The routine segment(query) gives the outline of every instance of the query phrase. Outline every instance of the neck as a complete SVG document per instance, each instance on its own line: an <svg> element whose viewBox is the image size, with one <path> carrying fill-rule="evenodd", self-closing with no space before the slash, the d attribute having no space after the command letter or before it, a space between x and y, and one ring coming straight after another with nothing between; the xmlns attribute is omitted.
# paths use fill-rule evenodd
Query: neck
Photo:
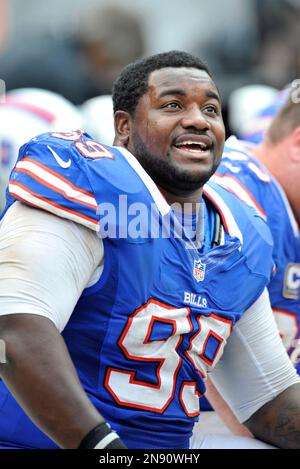
<svg viewBox="0 0 300 469"><path fill-rule="evenodd" d="M287 189L286 185L290 183L285 179L288 172L284 170L287 163L287 159L282 157L285 153L283 144L274 144L266 139L252 151L256 157L266 168L275 178L282 186L285 190Z"/></svg>
<svg viewBox="0 0 300 469"><path fill-rule="evenodd" d="M251 149L252 152L256 157L265 167L271 171L272 168L270 167L272 162L272 158L270 157L270 153L275 150L273 149L272 151L271 144L266 141L264 141L253 149Z"/></svg>
<svg viewBox="0 0 300 469"><path fill-rule="evenodd" d="M284 140L277 144L272 144L271 142L265 141L256 147L253 152L257 158L269 171L282 188L285 193L290 204L295 217L300 227L300 210L298 209L299 205L299 195L297 176L297 172L293 170L294 168L292 161L288 158L289 152L289 145L288 140Z"/></svg>
<svg viewBox="0 0 300 469"><path fill-rule="evenodd" d="M203 188L200 188L193 192L188 194L180 194L180 195L172 193L160 187L159 189L170 205L177 204L183 209L188 212L197 213L199 209L199 204L201 203L201 199L203 191Z"/></svg>

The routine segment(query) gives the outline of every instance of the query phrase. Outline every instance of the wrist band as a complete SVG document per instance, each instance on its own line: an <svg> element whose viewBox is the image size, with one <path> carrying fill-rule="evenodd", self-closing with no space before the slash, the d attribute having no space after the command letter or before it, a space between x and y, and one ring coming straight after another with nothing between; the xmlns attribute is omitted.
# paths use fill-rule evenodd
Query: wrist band
<svg viewBox="0 0 300 469"><path fill-rule="evenodd" d="M108 424L104 422L100 424L93 429L84 437L79 446L78 449L126 449L126 446L122 442L116 432L113 431Z"/></svg>

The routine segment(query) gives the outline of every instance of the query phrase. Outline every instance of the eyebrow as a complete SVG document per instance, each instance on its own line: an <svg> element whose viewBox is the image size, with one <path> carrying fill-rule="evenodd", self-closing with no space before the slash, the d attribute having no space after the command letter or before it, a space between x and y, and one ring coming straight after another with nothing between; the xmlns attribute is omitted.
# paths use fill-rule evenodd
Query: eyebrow
<svg viewBox="0 0 300 469"><path fill-rule="evenodd" d="M220 98L218 94L215 92L210 90L206 92L206 96L209 98L215 99L219 102L220 102Z"/></svg>
<svg viewBox="0 0 300 469"><path fill-rule="evenodd" d="M164 91L163 91L159 94L159 98L161 98L170 95L175 95L186 96L186 92L182 89L176 88L172 89L168 89Z"/></svg>
<svg viewBox="0 0 300 469"><path fill-rule="evenodd" d="M168 89L164 91L163 91L159 94L159 98L162 98L166 96L174 95L185 96L187 95L185 91L183 89L175 88L173 89ZM219 95L216 92L209 90L205 93L208 98L216 99L220 104L220 99Z"/></svg>

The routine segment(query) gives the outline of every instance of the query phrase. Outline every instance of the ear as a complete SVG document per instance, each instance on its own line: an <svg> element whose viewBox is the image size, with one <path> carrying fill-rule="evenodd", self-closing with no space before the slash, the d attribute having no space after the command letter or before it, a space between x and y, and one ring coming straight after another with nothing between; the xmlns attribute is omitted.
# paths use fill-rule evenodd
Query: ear
<svg viewBox="0 0 300 469"><path fill-rule="evenodd" d="M296 127L292 133L290 137L291 139L291 159L295 162L296 162L300 163L300 127Z"/></svg>
<svg viewBox="0 0 300 469"><path fill-rule="evenodd" d="M124 111L119 110L115 113L114 117L115 129L115 135L114 144L117 145L115 144L122 146L126 148L128 144L130 136L131 128L131 117L129 113Z"/></svg>

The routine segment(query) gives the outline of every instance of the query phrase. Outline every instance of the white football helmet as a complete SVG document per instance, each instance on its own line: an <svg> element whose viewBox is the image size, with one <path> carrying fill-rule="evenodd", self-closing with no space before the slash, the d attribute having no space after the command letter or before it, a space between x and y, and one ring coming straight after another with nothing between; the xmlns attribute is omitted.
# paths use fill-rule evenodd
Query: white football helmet
<svg viewBox="0 0 300 469"><path fill-rule="evenodd" d="M253 85L243 86L233 91L230 95L228 100L229 118L229 123L232 130L235 133L239 136L245 134L247 128L254 116L256 116L259 111L271 104L274 100L278 93L278 89L266 85L257 84Z"/></svg>
<svg viewBox="0 0 300 469"><path fill-rule="evenodd" d="M103 144L112 145L114 138L114 128L113 105L111 95L105 95L101 96L95 97L84 102L80 107L83 123L83 129L87 132L97 141Z"/></svg>

